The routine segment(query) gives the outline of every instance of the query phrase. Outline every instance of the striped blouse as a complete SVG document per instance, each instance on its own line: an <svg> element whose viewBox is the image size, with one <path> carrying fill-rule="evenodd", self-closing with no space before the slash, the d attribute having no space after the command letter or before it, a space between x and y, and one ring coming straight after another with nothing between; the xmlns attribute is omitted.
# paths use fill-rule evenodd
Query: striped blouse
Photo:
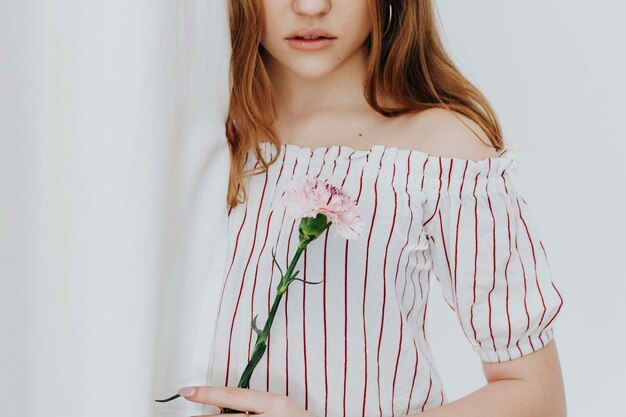
<svg viewBox="0 0 626 417"><path fill-rule="evenodd" d="M280 150L279 158L267 172L244 178L249 200L228 212L228 253L211 355L210 385L236 386L257 339L250 323L256 314L258 328L264 327L281 276L272 259L273 251L284 272L298 245L298 222L289 216L280 203L288 178L309 175L341 187L355 198L362 214L363 230L359 238L346 241L328 229L308 246L298 261L299 278L320 283L316 285L293 281L282 299L269 335L266 352L251 377L249 388L285 394L316 417L401 416L439 407L448 401L444 386L435 366L425 326L431 277L435 277L467 340L480 359L486 362L510 361L543 348L554 336L553 324L564 302L552 279L546 251L525 200L515 188L508 175L517 165L515 153L509 149L497 157L477 161L431 155L416 150L376 145L365 151L339 145L313 148L284 143L278 150L268 142L262 142L260 150L268 159ZM246 160L245 170L261 166L251 150Z"/></svg>

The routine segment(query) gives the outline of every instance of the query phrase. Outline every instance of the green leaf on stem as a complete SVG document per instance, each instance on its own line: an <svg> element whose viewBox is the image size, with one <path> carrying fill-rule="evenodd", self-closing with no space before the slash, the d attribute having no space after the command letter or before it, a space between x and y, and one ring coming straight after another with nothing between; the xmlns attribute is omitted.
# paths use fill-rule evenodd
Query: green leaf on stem
<svg viewBox="0 0 626 417"><path fill-rule="evenodd" d="M160 400L154 400L157 402L167 402L177 398L181 396L178 394L176 394L166 399Z"/></svg>
<svg viewBox="0 0 626 417"><path fill-rule="evenodd" d="M284 275L282 270L279 264L276 260L275 256L274 247L272 249L272 257L274 262L277 266L280 272L281 276L283 276Z"/></svg>
<svg viewBox="0 0 626 417"><path fill-rule="evenodd" d="M293 280L297 280L302 282L306 284L318 284L322 282L323 282L323 280L316 282L308 281L302 280L304 279L296 278L294 276Z"/></svg>
<svg viewBox="0 0 626 417"><path fill-rule="evenodd" d="M256 320L258 316L258 314L257 314L252 321L252 326L253 330L258 334L256 335L261 335L262 331L262 330L258 328L256 324Z"/></svg>

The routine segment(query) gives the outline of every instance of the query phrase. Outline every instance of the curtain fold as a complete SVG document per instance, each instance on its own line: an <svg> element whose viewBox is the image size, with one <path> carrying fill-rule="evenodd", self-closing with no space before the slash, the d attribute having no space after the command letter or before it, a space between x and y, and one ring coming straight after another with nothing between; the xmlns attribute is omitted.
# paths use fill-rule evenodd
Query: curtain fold
<svg viewBox="0 0 626 417"><path fill-rule="evenodd" d="M153 400L172 396L181 386L206 384L217 303L226 257L226 199L230 158L223 127L228 110L230 42L226 0L214 1L115 0L1 1L0 6L0 315L0 404L4 415L46 416L185 416L218 411L213 407L198 405L181 398L162 404Z"/></svg>

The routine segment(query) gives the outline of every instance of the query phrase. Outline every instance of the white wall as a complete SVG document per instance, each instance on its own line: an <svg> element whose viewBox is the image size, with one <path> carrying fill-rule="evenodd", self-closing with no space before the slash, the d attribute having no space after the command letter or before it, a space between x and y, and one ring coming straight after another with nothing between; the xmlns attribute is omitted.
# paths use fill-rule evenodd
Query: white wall
<svg viewBox="0 0 626 417"><path fill-rule="evenodd" d="M523 1L474 0L470 2L436 0L449 49L461 69L482 89L496 109L505 130L505 139L517 153L519 166L513 177L534 211L542 232L553 274L565 300L561 315L555 322L556 341L564 373L569 416L616 415L622 412L623 376L626 371L626 311L623 300L626 293L626 269L624 263L626 224L624 217L626 210L625 183L626 127L624 123L626 87L626 53L624 47L626 28L623 23L626 5L614 0L585 1L579 0ZM437 361L451 398L456 399L484 384L480 362L469 347L434 281L432 296L433 309L429 306L429 326Z"/></svg>

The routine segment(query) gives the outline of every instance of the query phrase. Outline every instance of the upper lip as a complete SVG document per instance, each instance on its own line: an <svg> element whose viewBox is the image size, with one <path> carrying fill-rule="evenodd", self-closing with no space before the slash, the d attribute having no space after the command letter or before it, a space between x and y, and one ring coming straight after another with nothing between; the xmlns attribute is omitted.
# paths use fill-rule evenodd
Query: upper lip
<svg viewBox="0 0 626 417"><path fill-rule="evenodd" d="M288 39L294 38L300 36L314 36L330 38L336 38L331 34L323 29L315 28L301 28L292 33L288 37Z"/></svg>

